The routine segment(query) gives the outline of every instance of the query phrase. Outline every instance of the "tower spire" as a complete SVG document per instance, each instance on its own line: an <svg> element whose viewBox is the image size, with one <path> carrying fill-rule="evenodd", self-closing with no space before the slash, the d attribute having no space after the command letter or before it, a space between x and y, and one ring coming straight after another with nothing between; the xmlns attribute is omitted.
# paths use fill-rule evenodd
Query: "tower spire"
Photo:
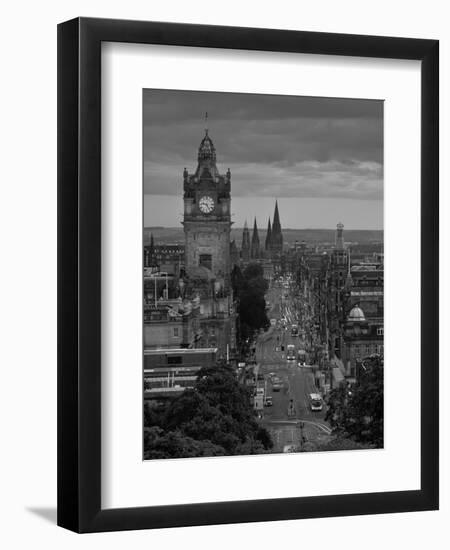
<svg viewBox="0 0 450 550"><path fill-rule="evenodd" d="M205 135L202 140L199 147L198 154L198 158L199 164L195 175L197 177L202 173L202 169L205 165L210 169L208 170L214 172L211 174L215 177L219 175L217 170L216 163L216 150L208 132L209 132L207 121L208 121L208 114L209 113L205 112Z"/></svg>
<svg viewBox="0 0 450 550"><path fill-rule="evenodd" d="M278 204L276 200L271 235L271 241L270 245L272 253L276 255L281 255L283 248L283 237L281 227Z"/></svg>
<svg viewBox="0 0 450 550"><path fill-rule="evenodd" d="M273 228L277 230L278 230L279 227L281 230L280 223L278 207L278 204L276 199L274 215Z"/></svg>
<svg viewBox="0 0 450 550"><path fill-rule="evenodd" d="M251 258L254 259L258 259L260 256L260 243L257 225L256 218L255 216L254 223L252 236L251 247Z"/></svg>
<svg viewBox="0 0 450 550"><path fill-rule="evenodd" d="M270 250L271 242L271 233L272 235L271 222L270 218L269 216L268 222L267 233L265 241L265 250L268 251Z"/></svg>

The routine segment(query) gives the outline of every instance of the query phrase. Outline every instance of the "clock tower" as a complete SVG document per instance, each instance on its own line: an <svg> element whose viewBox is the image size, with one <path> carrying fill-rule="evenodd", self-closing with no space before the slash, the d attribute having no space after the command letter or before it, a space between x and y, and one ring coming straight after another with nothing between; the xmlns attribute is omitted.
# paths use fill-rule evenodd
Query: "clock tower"
<svg viewBox="0 0 450 550"><path fill-rule="evenodd" d="M183 188L184 210L183 223L185 238L185 294L195 301L199 308L200 336L194 346L216 348L219 358L228 359L235 350L235 315L230 273L231 269L230 246L231 214L230 210L231 202L230 190L231 184L231 176L229 168L225 175L220 174L216 165L216 150L206 128L205 133L198 150L198 163L195 173L189 174L185 167L183 174Z"/></svg>
<svg viewBox="0 0 450 550"><path fill-rule="evenodd" d="M183 222L185 237L185 264L186 272L189 277L208 277L223 285L222 289L228 289L230 281L230 231L231 227L230 196L231 178L230 169L223 175L219 174L216 164L216 151L207 129L198 149L198 165L194 174L190 174L184 169L183 177L184 199L184 215Z"/></svg>

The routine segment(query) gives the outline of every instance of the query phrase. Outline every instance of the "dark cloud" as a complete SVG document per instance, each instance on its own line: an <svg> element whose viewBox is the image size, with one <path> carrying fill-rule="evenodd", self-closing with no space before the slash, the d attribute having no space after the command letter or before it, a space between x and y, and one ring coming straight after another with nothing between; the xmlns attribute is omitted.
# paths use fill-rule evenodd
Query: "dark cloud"
<svg viewBox="0 0 450 550"><path fill-rule="evenodd" d="M232 172L233 195L238 196L333 197L363 199L381 199L383 194L383 105L382 101L345 99L158 90L144 90L144 115L144 174L145 192L149 194L180 194L183 167L191 171L195 170L198 145L204 134L204 112L209 111L209 131L217 150L219 170L224 171L230 166Z"/></svg>

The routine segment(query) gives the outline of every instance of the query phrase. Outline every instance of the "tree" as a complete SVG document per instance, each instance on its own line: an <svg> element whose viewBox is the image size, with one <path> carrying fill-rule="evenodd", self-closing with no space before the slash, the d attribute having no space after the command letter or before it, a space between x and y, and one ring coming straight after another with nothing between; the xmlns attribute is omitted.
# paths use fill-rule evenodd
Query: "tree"
<svg viewBox="0 0 450 550"><path fill-rule="evenodd" d="M210 456L264 453L273 446L269 433L256 422L251 404L249 391L238 383L237 377L230 367L223 363L201 369L194 388L186 390L177 398L156 410L147 411L144 418L146 428L144 442L145 458L161 458L185 456Z"/></svg>
<svg viewBox="0 0 450 550"><path fill-rule="evenodd" d="M260 264L256 263L249 263L244 270L243 275L245 280L248 281L252 279L258 278L262 278L263 276L263 270Z"/></svg>
<svg viewBox="0 0 450 550"><path fill-rule="evenodd" d="M233 291L238 304L238 325L239 329L238 336L240 346L243 347L246 340L251 337L256 330L269 326L269 321L267 317L266 310L265 294L268 288L268 284L263 275L263 268L258 264L252 263L247 266L243 273L237 266L232 273L232 279Z"/></svg>
<svg viewBox="0 0 450 550"><path fill-rule="evenodd" d="M245 280L242 272L239 266L235 264L232 270L231 275L231 282L233 290L235 297L239 297L240 294L245 285Z"/></svg>
<svg viewBox="0 0 450 550"><path fill-rule="evenodd" d="M334 432L350 438L357 442L369 444L377 448L383 446L383 409L384 405L383 390L383 360L378 356L371 356L362 362L360 372L357 383L351 387L342 386L331 391L328 400L328 409L326 418L330 423Z"/></svg>
<svg viewBox="0 0 450 550"><path fill-rule="evenodd" d="M189 437L184 434L179 430L172 431L165 433L160 427L144 428L144 459L182 458L208 456L221 456L225 454L224 449L206 440L199 441Z"/></svg>

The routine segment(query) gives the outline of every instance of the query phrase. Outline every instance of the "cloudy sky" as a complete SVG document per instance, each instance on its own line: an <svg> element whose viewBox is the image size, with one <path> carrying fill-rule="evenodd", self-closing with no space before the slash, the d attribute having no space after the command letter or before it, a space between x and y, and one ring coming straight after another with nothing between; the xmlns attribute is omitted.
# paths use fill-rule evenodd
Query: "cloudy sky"
<svg viewBox="0 0 450 550"><path fill-rule="evenodd" d="M209 134L216 148L218 169L222 174L230 167L232 175L232 202L233 220L238 227L255 216L261 226L267 225L267 216L272 215L275 198L279 201L282 226L294 228L332 228L340 221L349 229L381 229L383 225L383 102L364 100L161 90L145 90L143 96L145 225L179 226L182 210L182 173L185 166L189 172L195 171L198 146L204 134L206 110L208 115Z"/></svg>

